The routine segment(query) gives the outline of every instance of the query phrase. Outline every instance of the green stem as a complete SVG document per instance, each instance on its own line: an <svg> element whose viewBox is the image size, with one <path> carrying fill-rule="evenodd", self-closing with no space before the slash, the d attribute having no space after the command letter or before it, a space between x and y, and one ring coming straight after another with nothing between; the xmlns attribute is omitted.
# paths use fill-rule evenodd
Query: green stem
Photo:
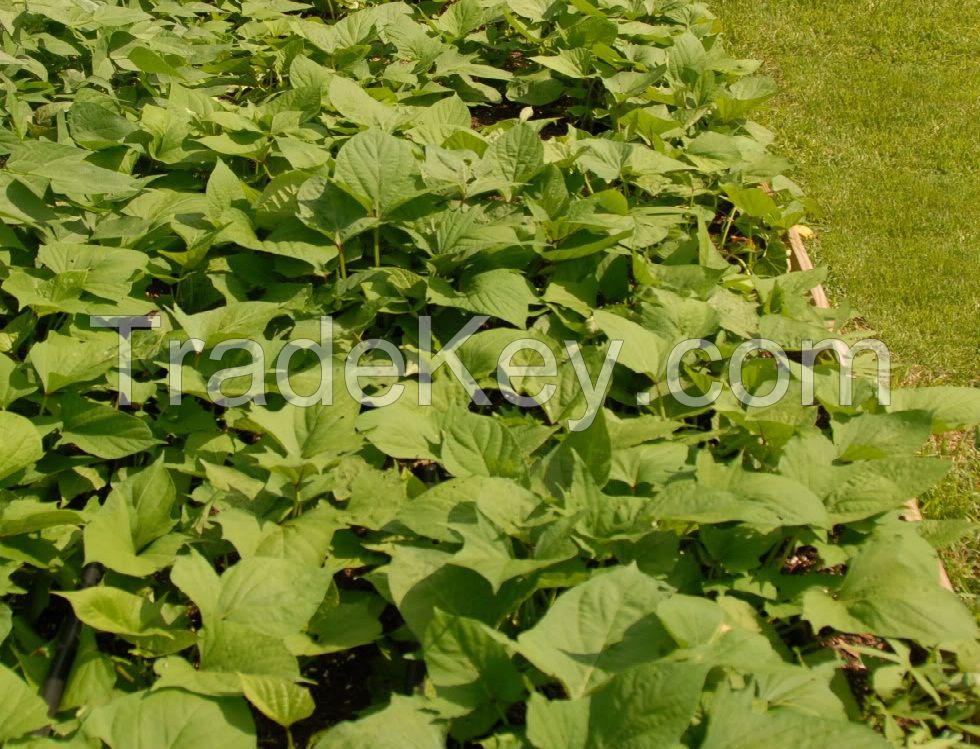
<svg viewBox="0 0 980 749"><path fill-rule="evenodd" d="M375 225L373 233L374 251L374 259L375 267L381 267L380 242L380 225Z"/></svg>
<svg viewBox="0 0 980 749"><path fill-rule="evenodd" d="M340 274L343 279L346 279L348 276L345 255L343 245L338 242L336 246L339 254L339 258Z"/></svg>
<svg viewBox="0 0 980 749"><path fill-rule="evenodd" d="M720 241L719 250L724 251L730 231L732 227L737 209L733 207L729 215Z"/></svg>
<svg viewBox="0 0 980 749"><path fill-rule="evenodd" d="M299 496L299 485L302 480L302 472L300 476L292 486L293 492L293 506L291 514L294 519L300 516L300 508L301 504Z"/></svg>
<svg viewBox="0 0 980 749"><path fill-rule="evenodd" d="M585 104L585 115L582 124L584 129L586 124L591 124L592 120L592 103L593 91L595 83L595 78L591 78L587 90Z"/></svg>

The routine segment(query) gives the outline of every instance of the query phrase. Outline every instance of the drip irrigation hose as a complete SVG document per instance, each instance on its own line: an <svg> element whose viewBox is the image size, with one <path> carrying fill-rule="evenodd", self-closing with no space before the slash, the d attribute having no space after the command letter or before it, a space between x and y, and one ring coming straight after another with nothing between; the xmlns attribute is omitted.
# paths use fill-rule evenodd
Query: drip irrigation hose
<svg viewBox="0 0 980 749"><path fill-rule="evenodd" d="M48 706L48 716L52 717L57 713L77 651L82 624L72 609L67 615L59 628L56 638L56 645L50 666L41 690L41 696ZM80 578L80 589L94 587L101 580L104 570L100 563L90 563L83 567ZM50 725L37 732L41 734L50 734Z"/></svg>

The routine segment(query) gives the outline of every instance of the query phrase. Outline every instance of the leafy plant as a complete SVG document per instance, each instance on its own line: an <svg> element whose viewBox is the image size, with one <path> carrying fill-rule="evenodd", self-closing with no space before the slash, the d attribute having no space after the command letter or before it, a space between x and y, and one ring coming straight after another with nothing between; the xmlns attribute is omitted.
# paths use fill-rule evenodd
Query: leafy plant
<svg viewBox="0 0 980 749"><path fill-rule="evenodd" d="M976 730L975 714L949 708L941 720L886 702L912 680L930 698L977 670L975 618L937 582L935 550L900 516L904 501L940 480L947 464L916 455L931 434L980 424L980 397L971 389L897 391L886 407L869 379L856 382L854 405L841 405L835 360L791 361L791 394L771 407L744 406L719 362L685 359L683 387L693 394L723 388L713 406L685 407L664 386L667 354L679 340L708 339L729 360L741 342L764 335L793 352L849 322L807 304L823 273L787 274L784 234L809 207L749 112L774 91L752 63L726 56L714 17L689 0L365 3L9 1L0 3L0 75L5 91L0 170L0 425L9 443L0 461L0 740L27 746L68 745L253 746L258 739L323 748L346 746L533 746L887 746L861 717L885 726L888 739L950 741ZM50 719L38 694L58 645L57 624L69 611L86 625L60 707ZM397 342L408 364L362 378L363 403L346 392L340 357L373 338ZM848 633L883 643L873 699L857 703L833 638ZM515 370L503 389L495 372L501 351L516 338L532 338L555 353L557 371L536 382ZM321 404L319 358L288 343L318 337L322 315L334 317L332 405ZM486 323L458 349L483 397L475 402L437 354L475 314ZM147 316L130 335L135 363L129 397L117 357L120 336L92 317ZM778 376L775 359L756 358L745 367L753 392L766 392ZM311 398L307 407L284 402L276 383L283 352L294 390ZM376 407L395 384L418 396L431 369L431 407L412 397ZM577 362L604 400L590 415ZM816 378L816 406L802 406L801 383L808 368ZM543 381L558 395L530 409L512 398L538 395ZM80 587L84 566L104 566L101 585ZM620 340L620 361L604 380L600 364ZM184 399L172 403L167 386L179 376ZM176 362L169 350L199 340ZM430 343L416 321L431 316Z"/></svg>

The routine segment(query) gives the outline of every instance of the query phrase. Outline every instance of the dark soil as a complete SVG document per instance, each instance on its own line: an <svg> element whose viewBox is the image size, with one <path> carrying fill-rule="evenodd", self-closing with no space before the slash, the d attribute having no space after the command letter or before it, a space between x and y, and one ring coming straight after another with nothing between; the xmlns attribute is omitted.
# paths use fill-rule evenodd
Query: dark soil
<svg viewBox="0 0 980 749"><path fill-rule="evenodd" d="M843 672L853 693L860 703L872 694L869 671L860 654L853 650L852 646L857 646L887 651L888 647L884 640L870 635L844 634L836 634L823 640L823 645L836 651L844 661Z"/></svg>
<svg viewBox="0 0 980 749"><path fill-rule="evenodd" d="M309 687L317 709L312 716L293 725L291 731L296 747L305 747L314 735L340 722L356 719L359 713L369 706L373 701L368 679L378 652L374 644L314 659L303 669L303 676L316 682ZM255 720L259 746L278 749L287 747L286 731L252 707Z"/></svg>
<svg viewBox="0 0 980 749"><path fill-rule="evenodd" d="M816 549L811 546L800 546L792 556L786 559L781 570L782 574L796 575L805 574L815 568L819 563L819 555Z"/></svg>

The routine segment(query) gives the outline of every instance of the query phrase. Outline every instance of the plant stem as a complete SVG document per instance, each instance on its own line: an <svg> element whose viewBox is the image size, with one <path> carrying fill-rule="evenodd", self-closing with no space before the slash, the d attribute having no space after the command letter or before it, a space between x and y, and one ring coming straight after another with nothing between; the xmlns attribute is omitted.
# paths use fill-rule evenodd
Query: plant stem
<svg viewBox="0 0 980 749"><path fill-rule="evenodd" d="M374 247L374 261L375 267L381 267L380 244L380 225L375 225L373 233Z"/></svg>
<svg viewBox="0 0 980 749"><path fill-rule="evenodd" d="M302 472L296 482L292 484L293 496L293 505L291 513L292 518L296 518L300 516L300 508L301 504L299 494L299 486L303 479Z"/></svg>
<svg viewBox="0 0 980 749"><path fill-rule="evenodd" d="M585 106L585 113L582 124L584 130L586 124L591 123L592 117L592 102L593 88L595 83L595 79L591 78L586 93Z"/></svg>
<svg viewBox="0 0 980 749"><path fill-rule="evenodd" d="M346 264L346 260L343 246L341 243L337 243L336 245L339 255L339 264L340 274L343 279L346 279L348 276Z"/></svg>
<svg viewBox="0 0 980 749"><path fill-rule="evenodd" d="M733 205L733 207L729 215L720 241L719 248L723 252L730 232L732 227L737 209Z"/></svg>

